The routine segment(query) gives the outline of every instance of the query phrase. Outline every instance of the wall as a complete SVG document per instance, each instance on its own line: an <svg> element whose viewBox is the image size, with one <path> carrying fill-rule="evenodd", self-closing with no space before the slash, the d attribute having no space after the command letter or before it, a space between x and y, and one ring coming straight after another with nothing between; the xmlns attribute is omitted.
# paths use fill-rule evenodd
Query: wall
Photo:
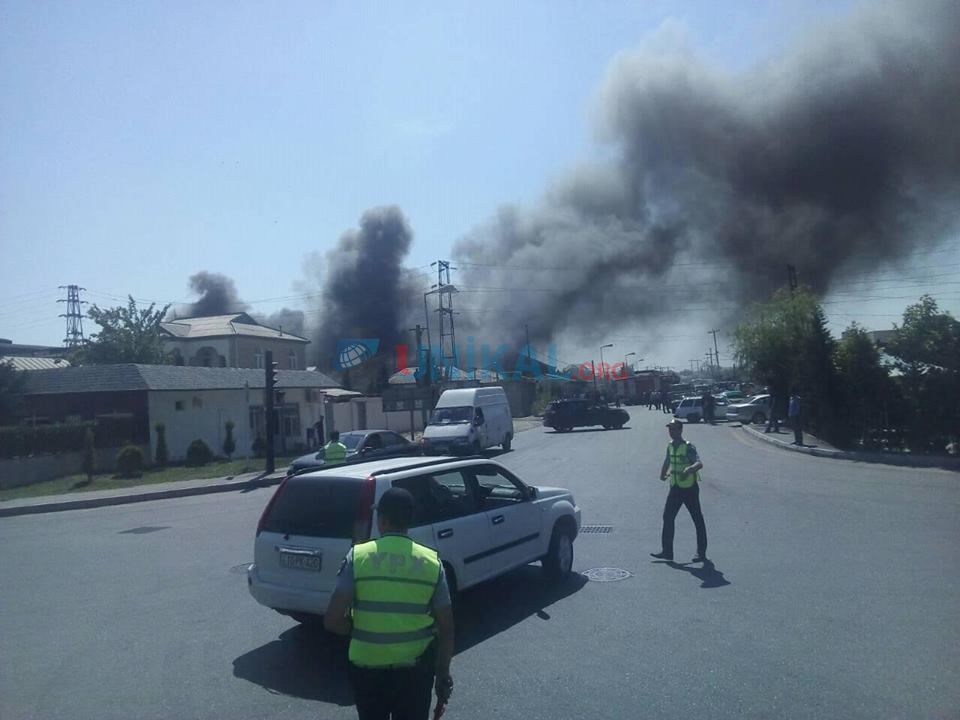
<svg viewBox="0 0 960 720"><path fill-rule="evenodd" d="M283 370L290 369L288 356L291 351L295 351L298 365L296 369L305 370L306 344L302 341L293 339L285 340L266 338L253 338L238 335L235 339L236 354L233 360L235 367L256 368L255 355L257 350L273 350L273 361L279 363L279 368Z"/></svg>
<svg viewBox="0 0 960 720"><path fill-rule="evenodd" d="M410 411L384 412L382 398L378 397L353 398L348 402L330 403L329 406L334 426L329 427L330 419L327 420L327 431L335 429L341 432L363 429L386 429L408 434L410 427ZM424 423L421 411L414 411L414 431L423 430ZM360 415L358 408L360 404L366 405L366 425L361 428L359 423Z"/></svg>
<svg viewBox="0 0 960 720"><path fill-rule="evenodd" d="M57 455L44 455L24 458L0 459L0 490L28 485L82 472L83 452L76 452ZM116 455L120 448L97 448L95 464L98 472L115 470ZM149 448L145 444L140 446L146 458Z"/></svg>

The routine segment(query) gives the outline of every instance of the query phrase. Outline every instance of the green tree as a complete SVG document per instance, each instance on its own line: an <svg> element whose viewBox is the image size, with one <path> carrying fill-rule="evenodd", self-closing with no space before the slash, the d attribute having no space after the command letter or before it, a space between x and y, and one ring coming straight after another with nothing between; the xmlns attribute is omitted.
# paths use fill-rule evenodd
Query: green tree
<svg viewBox="0 0 960 720"><path fill-rule="evenodd" d="M846 409L845 418L850 435L862 446L870 446L872 431L885 429L890 426L891 405L896 402L895 386L881 362L879 350L864 329L854 322L843 333L836 347L835 356L844 405Z"/></svg>
<svg viewBox="0 0 960 720"><path fill-rule="evenodd" d="M231 459L236 449L236 444L233 433L235 425L232 420L227 420L225 424L226 434L222 449L227 458Z"/></svg>
<svg viewBox="0 0 960 720"><path fill-rule="evenodd" d="M128 296L128 305L105 309L94 305L88 310L88 317L101 327L100 332L92 335L90 341L77 351L73 359L76 364L113 364L126 363L163 364L169 361L163 345L163 333L160 325L170 305L166 305L161 310L155 310L155 304L140 310L132 296Z"/></svg>
<svg viewBox="0 0 960 720"><path fill-rule="evenodd" d="M23 390L25 375L8 363L0 361L0 425L8 425L16 423L20 402L20 394Z"/></svg>
<svg viewBox="0 0 960 720"><path fill-rule="evenodd" d="M956 401L960 394L960 322L949 313L940 311L936 301L928 295L923 295L917 303L907 307L904 313L902 326L896 327L893 340L888 344L887 350L895 359L896 366L902 374L901 382L904 396L911 408L908 432L910 448L915 451L942 450L949 438L960 433L960 404Z"/></svg>
<svg viewBox="0 0 960 720"><path fill-rule="evenodd" d="M155 464L161 467L165 467L169 459L169 454L165 436L165 425L159 422L155 424L155 429L157 436L157 440L155 452Z"/></svg>
<svg viewBox="0 0 960 720"><path fill-rule="evenodd" d="M849 441L843 424L838 421L842 400L838 392L839 382L833 358L835 342L826 326L825 316L814 295L807 289L801 288L793 292L785 289L778 290L771 300L754 308L749 319L740 325L734 332L735 360L752 378L768 386L777 403L778 414L785 415L789 393L796 389L803 399L803 414L805 427L831 442L842 446Z"/></svg>

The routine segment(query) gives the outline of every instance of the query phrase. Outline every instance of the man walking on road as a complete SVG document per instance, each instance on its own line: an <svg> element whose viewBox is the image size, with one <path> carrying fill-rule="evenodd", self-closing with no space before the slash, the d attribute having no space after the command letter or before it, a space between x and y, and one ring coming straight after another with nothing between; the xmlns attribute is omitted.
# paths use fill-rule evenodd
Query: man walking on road
<svg viewBox="0 0 960 720"><path fill-rule="evenodd" d="M392 488L384 493L377 506L379 538L356 546L349 551L338 574L337 584L324 617L324 628L337 634L350 635L349 656L349 676L354 692L359 720L427 720L434 686L439 701L445 704L452 690L450 664L454 649L454 625L449 590L437 552L412 540L406 534L414 515L414 499L406 489Z"/></svg>
<svg viewBox="0 0 960 720"><path fill-rule="evenodd" d="M794 390L790 398L788 411L789 421L794 433L795 439L792 444L799 446L803 446L802 431L801 399L796 389Z"/></svg>
<svg viewBox="0 0 960 720"><path fill-rule="evenodd" d="M660 476L661 481L670 480L670 488L663 512L662 544L660 553L650 553L653 558L672 561L675 519L682 504L687 507L696 528L697 552L692 562L706 562L707 535L699 498L699 471L703 466L695 447L682 439L683 425L677 418L666 425L671 440L668 444Z"/></svg>

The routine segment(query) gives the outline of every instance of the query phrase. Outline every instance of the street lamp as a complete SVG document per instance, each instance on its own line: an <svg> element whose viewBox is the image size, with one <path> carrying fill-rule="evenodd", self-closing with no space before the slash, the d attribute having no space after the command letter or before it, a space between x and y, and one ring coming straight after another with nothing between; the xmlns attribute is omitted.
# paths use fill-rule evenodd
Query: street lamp
<svg viewBox="0 0 960 720"><path fill-rule="evenodd" d="M614 347L614 344L610 344L602 345L600 348L601 371L604 375L604 379L606 380L607 376L603 358L603 350L606 348L610 348Z"/></svg>
<svg viewBox="0 0 960 720"><path fill-rule="evenodd" d="M630 352L625 355L624 362L624 369L625 373L628 367L627 358L631 356L637 357L635 352Z"/></svg>

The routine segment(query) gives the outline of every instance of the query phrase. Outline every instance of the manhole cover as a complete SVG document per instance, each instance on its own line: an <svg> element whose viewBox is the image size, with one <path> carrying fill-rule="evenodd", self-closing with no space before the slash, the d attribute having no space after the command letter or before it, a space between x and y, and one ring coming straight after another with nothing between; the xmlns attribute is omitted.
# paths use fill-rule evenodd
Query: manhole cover
<svg viewBox="0 0 960 720"><path fill-rule="evenodd" d="M236 565L229 568L229 572L235 574L246 574L247 571L252 562L247 562L242 564Z"/></svg>
<svg viewBox="0 0 960 720"><path fill-rule="evenodd" d="M608 534L612 532L613 526L609 525L585 525L580 528L580 534Z"/></svg>
<svg viewBox="0 0 960 720"><path fill-rule="evenodd" d="M165 529L169 529L170 526L144 526L118 532L118 534L145 534L160 531Z"/></svg>
<svg viewBox="0 0 960 720"><path fill-rule="evenodd" d="M607 567L593 568L581 573L589 580L595 582L611 582L623 580L632 576L632 573L619 568Z"/></svg>

